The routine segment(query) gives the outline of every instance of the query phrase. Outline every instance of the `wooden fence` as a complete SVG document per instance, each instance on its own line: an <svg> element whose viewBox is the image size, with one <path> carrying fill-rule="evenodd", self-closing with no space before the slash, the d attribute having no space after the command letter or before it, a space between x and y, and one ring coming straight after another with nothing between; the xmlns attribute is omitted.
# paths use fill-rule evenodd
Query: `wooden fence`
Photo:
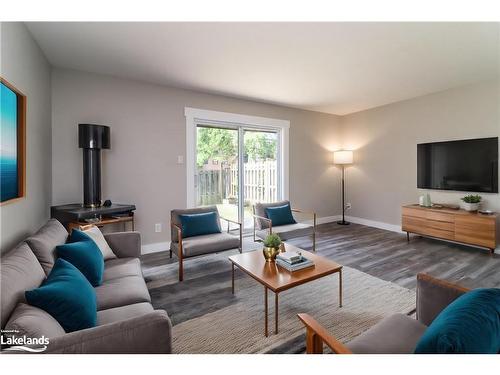
<svg viewBox="0 0 500 375"><path fill-rule="evenodd" d="M277 200L277 176L276 161L268 160L269 161L255 162L248 162L244 164L244 191L245 203L253 204L259 202L272 202ZM237 193L238 183L233 177L231 180L231 193ZM233 176L237 176L237 171L232 169Z"/></svg>
<svg viewBox="0 0 500 375"><path fill-rule="evenodd" d="M277 165L276 161L268 160L268 161L250 162L244 163L244 189L245 205L252 204L259 202L272 202L277 200L278 192L278 184ZM219 170L198 171L198 205L207 205L221 203L225 200L232 200L236 201L238 197L238 165L234 164L229 167L223 167Z"/></svg>
<svg viewBox="0 0 500 375"><path fill-rule="evenodd" d="M197 204L198 206L218 204L223 202L223 199L229 198L230 184L230 179L229 168L223 168L225 169L215 170L199 171L197 176L198 180L198 191Z"/></svg>

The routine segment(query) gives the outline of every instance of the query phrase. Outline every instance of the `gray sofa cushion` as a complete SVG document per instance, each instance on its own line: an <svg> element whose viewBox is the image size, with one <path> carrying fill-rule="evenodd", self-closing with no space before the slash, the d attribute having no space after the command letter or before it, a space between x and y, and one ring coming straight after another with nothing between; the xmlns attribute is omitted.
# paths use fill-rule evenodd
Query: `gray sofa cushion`
<svg viewBox="0 0 500 375"><path fill-rule="evenodd" d="M58 221L54 219L50 219L43 227L39 229L37 233L26 240L42 267L46 275L49 274L55 262L56 257L55 250L56 246L66 243L68 233L62 224Z"/></svg>
<svg viewBox="0 0 500 375"><path fill-rule="evenodd" d="M152 302L143 277L137 276L126 276L124 277L104 281L103 284L95 289L97 300L97 307L98 311L106 309L144 302Z"/></svg>
<svg viewBox="0 0 500 375"><path fill-rule="evenodd" d="M140 316L154 311L152 304L144 302L145 303L138 303L130 305L108 309L106 310L102 310L97 313L97 325L101 325L108 324Z"/></svg>
<svg viewBox="0 0 500 375"><path fill-rule="evenodd" d="M104 267L103 281L106 281L127 276L137 276L142 277L142 273L140 261L138 258L119 258L115 259L111 259L105 262Z"/></svg>
<svg viewBox="0 0 500 375"><path fill-rule="evenodd" d="M14 330L19 331L13 335L20 337L24 335L33 338L39 338L43 336L50 338L61 336L66 333L61 325L49 314L43 310L27 304L21 303L17 305L5 327L6 330Z"/></svg>
<svg viewBox="0 0 500 375"><path fill-rule="evenodd" d="M352 340L346 345L353 353L360 354L409 354L413 353L418 341L428 327L412 318L402 314L395 314L383 319L369 330L363 333Z"/></svg>
<svg viewBox="0 0 500 375"><path fill-rule="evenodd" d="M300 223L291 224L278 226L272 226L272 232L278 234L283 241L303 236L312 235L313 231L313 226L308 224ZM260 230L256 231L256 236L264 240L269 233L269 229Z"/></svg>
<svg viewBox="0 0 500 375"><path fill-rule="evenodd" d="M162 310L156 310L147 314L114 323L98 326L88 329L73 332L51 340L48 349L45 353L100 354L139 354L170 353L172 346L172 324L166 312Z"/></svg>
<svg viewBox="0 0 500 375"><path fill-rule="evenodd" d="M217 224L220 230L221 230L219 214L216 206L209 206L205 207L201 207L186 209L176 209L171 211L171 223L175 224L181 227L180 215L187 214L193 214L213 212L217 213ZM177 230L171 227L171 236L172 242L178 242Z"/></svg>
<svg viewBox="0 0 500 375"><path fill-rule="evenodd" d="M104 238L108 243L114 253L118 258L141 257L141 237L139 232L115 232L111 233L104 234Z"/></svg>
<svg viewBox="0 0 500 375"><path fill-rule="evenodd" d="M182 240L183 252L183 257L187 258L199 255L206 254L237 248L239 247L239 238L235 236L225 233L218 233L214 234L210 234L187 238ZM171 246L172 251L178 255L179 244L172 241Z"/></svg>
<svg viewBox="0 0 500 375"><path fill-rule="evenodd" d="M271 203L257 203L254 205L254 209L255 215L267 218L267 215L265 209L269 207L276 207L285 205L290 203L287 199L282 201ZM256 220L257 228L260 230L268 228L269 226L267 222L263 220L259 219Z"/></svg>
<svg viewBox="0 0 500 375"><path fill-rule="evenodd" d="M24 291L38 287L42 283L45 278L45 274L40 264L27 243L23 242L1 257L0 277L1 287L1 326L4 327L8 320L12 312L18 303L25 301Z"/></svg>

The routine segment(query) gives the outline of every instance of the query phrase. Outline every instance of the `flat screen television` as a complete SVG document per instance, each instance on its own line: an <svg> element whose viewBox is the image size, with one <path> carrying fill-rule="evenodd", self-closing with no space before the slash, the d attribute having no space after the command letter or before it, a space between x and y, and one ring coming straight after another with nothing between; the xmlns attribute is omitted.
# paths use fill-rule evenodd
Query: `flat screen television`
<svg viewBox="0 0 500 375"><path fill-rule="evenodd" d="M498 137L417 144L417 188L430 189L464 191L477 192L498 193Z"/></svg>

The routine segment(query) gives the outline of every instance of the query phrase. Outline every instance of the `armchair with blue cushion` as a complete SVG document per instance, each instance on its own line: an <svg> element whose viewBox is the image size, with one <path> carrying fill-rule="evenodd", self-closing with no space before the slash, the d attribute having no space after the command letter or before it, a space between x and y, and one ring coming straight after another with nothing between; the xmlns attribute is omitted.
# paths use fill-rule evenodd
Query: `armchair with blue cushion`
<svg viewBox="0 0 500 375"><path fill-rule="evenodd" d="M171 211L171 234L170 257L172 257L172 253L176 253L179 264L179 281L183 281L184 272L183 267L184 259L218 252L237 248L242 253L242 224L236 221L221 217L216 206L210 206L187 209L175 209ZM239 235L237 236L230 234L230 223L238 225ZM222 231L220 220L227 222L227 233Z"/></svg>
<svg viewBox="0 0 500 375"><path fill-rule="evenodd" d="M341 343L313 318L307 314L298 314L299 319L306 325L306 352L312 354L323 353L323 344L327 345L334 354L443 354L449 353L470 354L492 354L500 352L500 289L496 288L471 290L425 274L417 274L416 319L407 315L395 314L387 317L346 344Z"/></svg>
<svg viewBox="0 0 500 375"><path fill-rule="evenodd" d="M265 239L270 233L277 233L284 242L290 239L305 236L312 236L312 250L316 252L316 213L303 211L298 209L291 208L289 201L286 200L272 203L258 203L253 206L254 228L254 241L260 241ZM299 213L311 215L312 224L297 222L292 213Z"/></svg>

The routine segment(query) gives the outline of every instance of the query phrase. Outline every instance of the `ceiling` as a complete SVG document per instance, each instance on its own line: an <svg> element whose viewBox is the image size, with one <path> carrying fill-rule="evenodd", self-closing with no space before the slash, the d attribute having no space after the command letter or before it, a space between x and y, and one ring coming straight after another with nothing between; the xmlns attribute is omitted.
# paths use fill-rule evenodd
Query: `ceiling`
<svg viewBox="0 0 500 375"><path fill-rule="evenodd" d="M491 79L498 74L500 48L499 23L111 23L71 23L46 22L42 23L27 23L28 28L53 66L104 74L299 108L342 115L471 83Z"/></svg>

